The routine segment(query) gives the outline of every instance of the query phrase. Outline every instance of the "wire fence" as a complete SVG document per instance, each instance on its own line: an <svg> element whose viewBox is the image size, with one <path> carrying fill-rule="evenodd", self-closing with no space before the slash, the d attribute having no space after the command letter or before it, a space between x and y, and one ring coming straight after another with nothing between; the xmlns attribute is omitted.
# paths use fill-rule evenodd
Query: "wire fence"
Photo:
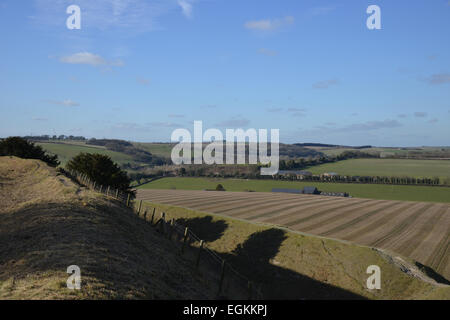
<svg viewBox="0 0 450 320"><path fill-rule="evenodd" d="M179 254L194 262L194 268L201 273L211 286L216 288L218 297L229 299L263 299L261 285L256 284L238 271L228 262L224 259L216 252L208 247L208 243L199 237L187 227L178 222L175 218L169 219L165 212L160 212L160 218L157 217L156 207L151 207L147 206L143 209L143 200L137 201L132 200L134 197L132 192L125 192L118 189L107 186L99 185L90 179L87 175L74 171L65 171L64 173L82 185L95 191L106 195L112 197L131 209L138 216L142 218L157 230L161 234L173 242L178 248Z"/></svg>

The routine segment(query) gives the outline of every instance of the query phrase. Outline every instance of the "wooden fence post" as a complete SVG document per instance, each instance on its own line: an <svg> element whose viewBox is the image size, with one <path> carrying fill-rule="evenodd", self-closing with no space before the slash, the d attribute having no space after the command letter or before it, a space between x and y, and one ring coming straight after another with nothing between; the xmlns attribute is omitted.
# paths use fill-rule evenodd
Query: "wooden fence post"
<svg viewBox="0 0 450 320"><path fill-rule="evenodd" d="M102 193L103 185L100 185L100 187L99 192Z"/></svg>
<svg viewBox="0 0 450 320"><path fill-rule="evenodd" d="M147 214L147 210L144 211L143 219L146 221Z"/></svg>
<svg viewBox="0 0 450 320"><path fill-rule="evenodd" d="M107 196L109 196L110 190L110 186L108 185L106 193Z"/></svg>
<svg viewBox="0 0 450 320"><path fill-rule="evenodd" d="M93 189L95 192L96 183L94 180Z"/></svg>
<svg viewBox="0 0 450 320"><path fill-rule="evenodd" d="M165 212L162 212L161 215L161 220L160 218L161 224L161 232L164 233L165 231Z"/></svg>
<svg viewBox="0 0 450 320"><path fill-rule="evenodd" d="M140 200L138 209L137 214L139 217L141 209L143 200Z"/></svg>
<svg viewBox="0 0 450 320"><path fill-rule="evenodd" d="M168 234L168 239L171 240L173 232L174 226L174 220L172 217L170 224L170 226Z"/></svg>
<svg viewBox="0 0 450 320"><path fill-rule="evenodd" d="M127 199L126 206L129 207L131 194L129 192L128 194L128 198Z"/></svg>
<svg viewBox="0 0 450 320"><path fill-rule="evenodd" d="M198 269L199 264L200 260L201 252L202 252L204 243L203 240L200 240L200 245L196 261L196 263L195 267Z"/></svg>
<svg viewBox="0 0 450 320"><path fill-rule="evenodd" d="M115 198L118 199L119 191L119 189L116 189L116 194Z"/></svg>
<svg viewBox="0 0 450 320"><path fill-rule="evenodd" d="M153 208L153 211L150 223L151 223L152 226L153 224L155 213L155 209L157 208Z"/></svg>
<svg viewBox="0 0 450 320"><path fill-rule="evenodd" d="M183 255L185 247L187 241L188 233L188 227L186 227L184 233L183 243L182 245L181 252Z"/></svg>
<svg viewBox="0 0 450 320"><path fill-rule="evenodd" d="M222 290L223 282L225 273L225 269L226 263L224 259L222 260L221 269L221 277L220 277L218 293L217 295L219 296Z"/></svg>

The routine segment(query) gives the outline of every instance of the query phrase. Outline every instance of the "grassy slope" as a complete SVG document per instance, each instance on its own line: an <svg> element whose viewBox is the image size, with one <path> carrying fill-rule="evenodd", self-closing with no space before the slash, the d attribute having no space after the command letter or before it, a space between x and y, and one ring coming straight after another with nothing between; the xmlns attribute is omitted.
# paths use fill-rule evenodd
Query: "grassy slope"
<svg viewBox="0 0 450 320"><path fill-rule="evenodd" d="M111 151L101 147L78 144L60 143L42 143L40 142L35 144L42 146L44 149L53 154L57 154L60 161L61 161L61 165L65 165L70 159L77 155L81 152L90 153L98 153L110 156L112 160L119 164L126 163L130 162L131 163L135 162L132 157L126 154L118 152Z"/></svg>
<svg viewBox="0 0 450 320"><path fill-rule="evenodd" d="M308 170L315 174L320 174L326 172L336 172L342 175L382 176L398 176L421 177L430 177L450 178L450 160L423 160L401 159L351 159L342 161L320 165L308 168Z"/></svg>
<svg viewBox="0 0 450 320"><path fill-rule="evenodd" d="M166 299L207 299L214 296L209 287L194 272L191 265L177 254L172 243L155 232L152 227L134 215L127 209L102 195L80 187L37 160L25 160L13 157L0 157L0 299L88 299L137 298ZM73 291L66 288L67 267L74 264L81 268L82 289Z"/></svg>
<svg viewBox="0 0 450 320"><path fill-rule="evenodd" d="M418 276L423 278L423 274L413 267L414 262L405 258L393 257L388 253L342 241L333 240L285 230L266 225L252 223L219 215L204 213L179 207L150 203L145 203L149 207L157 207L157 212L164 211L169 219L174 218L188 226L202 239L207 239L207 246L219 254L260 287L264 297L269 299L316 298L332 297L335 286L346 290L337 294L349 298L362 297L372 299L450 299L450 287L428 282L406 274L400 270L400 264L409 268ZM381 269L381 290L367 290L366 283L368 276L365 269L370 265L378 265ZM326 287L321 287L318 282Z"/></svg>
<svg viewBox="0 0 450 320"><path fill-rule="evenodd" d="M227 191L245 191L250 190L264 192L269 192L274 188L285 188L300 189L306 186L316 186L320 191L339 192L348 192L351 196L355 197L375 199L398 200L420 201L431 202L450 202L450 188L444 187L409 186L362 184L324 183L305 182L270 180L254 180L232 179L200 178L182 177L170 177L156 180L147 184L137 187L144 189L179 189L192 190L215 189L218 183L222 184Z"/></svg>
<svg viewBox="0 0 450 320"><path fill-rule="evenodd" d="M134 145L139 148L151 153L152 154L163 157L168 158L172 157L171 156L172 146L173 148L174 144L164 143L143 143L135 142Z"/></svg>

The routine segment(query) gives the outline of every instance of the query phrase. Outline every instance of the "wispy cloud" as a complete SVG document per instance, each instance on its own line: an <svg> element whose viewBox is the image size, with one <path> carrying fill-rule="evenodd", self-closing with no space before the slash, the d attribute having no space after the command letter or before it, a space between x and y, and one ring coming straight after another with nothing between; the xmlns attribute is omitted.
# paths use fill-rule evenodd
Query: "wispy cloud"
<svg viewBox="0 0 450 320"><path fill-rule="evenodd" d="M395 120L385 119L387 120L379 121L369 121L361 123L356 123L352 124L339 128L335 129L336 131L341 132L346 132L365 131L369 131L381 129L387 129L401 127L402 125L399 121Z"/></svg>
<svg viewBox="0 0 450 320"><path fill-rule="evenodd" d="M415 111L414 116L418 118L423 118L427 117L427 112L416 112Z"/></svg>
<svg viewBox="0 0 450 320"><path fill-rule="evenodd" d="M31 119L34 121L40 121L41 122L48 121L48 119L46 118L35 117Z"/></svg>
<svg viewBox="0 0 450 320"><path fill-rule="evenodd" d="M186 116L182 114L169 114L168 117L171 118L183 118Z"/></svg>
<svg viewBox="0 0 450 320"><path fill-rule="evenodd" d="M405 114L398 114L397 117L400 118L405 118L408 116Z"/></svg>
<svg viewBox="0 0 450 320"><path fill-rule="evenodd" d="M331 80L326 80L317 82L313 84L313 88L318 89L326 89L330 87L331 86L339 84L339 80L337 79L329 79Z"/></svg>
<svg viewBox="0 0 450 320"><path fill-rule="evenodd" d="M432 124L435 123L437 123L439 120L437 118L434 118L430 120L427 122Z"/></svg>
<svg viewBox="0 0 450 320"><path fill-rule="evenodd" d="M135 79L137 80L136 81L140 84L146 86L148 86L150 84L150 80L143 78L139 77Z"/></svg>
<svg viewBox="0 0 450 320"><path fill-rule="evenodd" d="M183 127L179 124L170 122L152 122L148 123L149 126L156 127L174 128Z"/></svg>
<svg viewBox="0 0 450 320"><path fill-rule="evenodd" d="M247 126L250 122L250 120L243 118L239 116L235 116L227 120L224 120L216 124L215 125L219 127L238 128Z"/></svg>
<svg viewBox="0 0 450 320"><path fill-rule="evenodd" d="M55 104L56 105L60 105L68 107L72 107L79 106L80 104L76 102L71 100L72 99L68 99L64 100L61 100L63 101L57 100L46 100L47 103Z"/></svg>
<svg viewBox="0 0 450 320"><path fill-rule="evenodd" d="M72 64L79 64L90 65L95 67L102 66L122 66L125 64L120 60L108 61L99 55L88 52L81 52L66 56L60 57L59 61L63 63Z"/></svg>
<svg viewBox="0 0 450 320"><path fill-rule="evenodd" d="M269 108L268 107L267 112L276 113L277 113L281 112L285 109L277 107L272 107L274 108Z"/></svg>
<svg viewBox="0 0 450 320"><path fill-rule="evenodd" d="M258 48L258 53L262 54L263 55L270 56L272 57L278 55L278 52L273 50L271 50L264 48L260 48L259 50Z"/></svg>
<svg viewBox="0 0 450 320"><path fill-rule="evenodd" d="M257 20L249 21L244 24L244 27L251 30L262 31L274 31L283 27L293 24L295 20L294 17L290 16L286 16L286 17L279 19L269 19Z"/></svg>
<svg viewBox="0 0 450 320"><path fill-rule="evenodd" d="M442 73L438 74L432 74L429 78L425 79L429 84L433 85L437 85L441 84L450 83L450 73Z"/></svg>
<svg viewBox="0 0 450 320"><path fill-rule="evenodd" d="M180 7L181 7L183 15L189 19L193 18L192 17L192 13L193 9L192 4L190 1L186 0L178 0L177 2Z"/></svg>
<svg viewBox="0 0 450 320"><path fill-rule="evenodd" d="M306 110L302 108L288 108L287 111L291 116L296 117L301 117L305 116L305 114Z"/></svg>
<svg viewBox="0 0 450 320"><path fill-rule="evenodd" d="M34 0L35 12L30 18L40 25L48 25L59 26L64 25L67 15L64 14L66 9L69 5L76 4L82 9L82 29L88 29L105 30L113 28L123 28L128 30L135 30L139 32L143 32L159 28L157 21L159 17L180 7L176 1L158 0L77 0L74 4L74 0Z"/></svg>

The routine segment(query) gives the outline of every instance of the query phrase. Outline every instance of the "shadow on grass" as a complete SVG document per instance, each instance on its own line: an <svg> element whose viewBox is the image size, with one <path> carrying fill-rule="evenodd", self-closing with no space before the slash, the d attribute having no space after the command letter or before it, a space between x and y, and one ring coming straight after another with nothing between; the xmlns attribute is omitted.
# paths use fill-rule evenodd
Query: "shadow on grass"
<svg viewBox="0 0 450 320"><path fill-rule="evenodd" d="M226 229L227 229L228 225L224 220L220 220L214 221L211 216L206 216L201 218L183 219L177 219L177 223L189 228L189 229L201 239L207 242L213 242L221 238Z"/></svg>
<svg viewBox="0 0 450 320"><path fill-rule="evenodd" d="M252 233L243 243L237 245L231 253L214 252L224 259L235 269L244 276L254 283L256 288L261 295L257 298L270 299L367 299L367 298L344 289L322 282L288 269L272 264L271 260L278 254L280 247L287 237L286 232L280 229L274 228ZM212 217L208 216L202 218L184 219L177 219L177 223L188 226L202 239L211 242L216 240L222 237L227 225L226 221L220 220L212 222Z"/></svg>
<svg viewBox="0 0 450 320"><path fill-rule="evenodd" d="M193 271L191 265L177 253L173 243L157 234L152 226L125 208L99 204L88 204L84 206L56 203L47 203L30 206L13 212L1 213L0 218L0 283L14 279L9 290L17 299L32 296L40 298L65 297L70 294L65 282L69 276L66 272L68 266L77 265L81 268L82 286L79 298L98 299L209 299L215 295ZM54 276L60 281L57 287L47 290L46 276ZM15 280L30 284L31 289L14 286Z"/></svg>

